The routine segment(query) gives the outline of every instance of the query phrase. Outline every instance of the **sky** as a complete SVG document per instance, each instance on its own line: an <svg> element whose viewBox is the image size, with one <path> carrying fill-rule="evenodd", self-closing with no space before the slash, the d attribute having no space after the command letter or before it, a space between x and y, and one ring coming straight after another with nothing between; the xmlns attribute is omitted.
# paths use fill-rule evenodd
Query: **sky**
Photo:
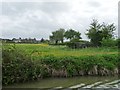
<svg viewBox="0 0 120 90"><path fill-rule="evenodd" d="M40 38L48 39L51 34L52 31L55 31L59 29L60 28L64 28L65 30L72 29L73 29L80 32L83 39L86 40L87 40L87 36L85 34L87 29L89 29L90 23L91 23L93 19L97 19L101 24L104 22L108 24L116 23L115 24L115 25L117 28L117 30L115 32L116 36L118 32L118 1L120 0L60 0L62 1L54 0L28 0L16 0L18 1L12 0L2 0L4 1L0 2L1 9L0 10L0 24L1 38L11 38L9 39L16 38L20 38L18 37L25 38L33 38L42 39Z"/></svg>

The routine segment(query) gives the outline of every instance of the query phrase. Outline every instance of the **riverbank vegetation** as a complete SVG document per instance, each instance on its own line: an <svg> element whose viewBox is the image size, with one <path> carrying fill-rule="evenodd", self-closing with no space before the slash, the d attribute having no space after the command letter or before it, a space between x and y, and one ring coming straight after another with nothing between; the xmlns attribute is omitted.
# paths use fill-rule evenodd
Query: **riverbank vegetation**
<svg viewBox="0 0 120 90"><path fill-rule="evenodd" d="M118 70L117 66L118 62L118 55L117 48L107 48L107 49L100 47L102 48L92 48L80 49L74 50L64 46L50 46L46 44L17 44L15 45L11 44L9 45L4 45L3 48L3 69L3 84L6 85L18 82L22 82L34 80L38 80L42 78L49 77L63 77L82 76L88 76L86 75L95 76L107 76L116 75L118 74ZM70 52L69 53L69 54L66 53Z"/></svg>

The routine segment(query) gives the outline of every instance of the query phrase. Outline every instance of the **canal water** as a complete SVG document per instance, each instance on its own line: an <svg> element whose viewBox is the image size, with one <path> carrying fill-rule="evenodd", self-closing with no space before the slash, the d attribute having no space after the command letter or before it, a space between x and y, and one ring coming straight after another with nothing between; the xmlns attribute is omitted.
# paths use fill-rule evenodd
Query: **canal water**
<svg viewBox="0 0 120 90"><path fill-rule="evenodd" d="M15 84L7 86L3 86L3 88L50 88L59 87L66 88L76 85L89 85L90 87L90 84L96 83L95 85L99 84L103 84L118 80L120 79L116 76L112 77L114 76L96 76L98 77L94 76L80 76L78 77L63 78L51 78L41 79L38 81L34 81L23 83Z"/></svg>

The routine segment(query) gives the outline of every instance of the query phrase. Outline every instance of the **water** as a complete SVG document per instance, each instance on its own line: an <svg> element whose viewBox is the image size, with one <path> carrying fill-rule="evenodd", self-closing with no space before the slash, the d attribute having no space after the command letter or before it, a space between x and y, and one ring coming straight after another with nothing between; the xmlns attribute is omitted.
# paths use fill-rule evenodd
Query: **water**
<svg viewBox="0 0 120 90"><path fill-rule="evenodd" d="M97 76L98 77L94 76L87 76L89 77L85 76L80 76L82 77L78 77L64 78L50 78L42 79L38 81L34 81L23 83L15 84L7 86L3 86L6 88L56 88L54 87L63 88L67 88L71 87L75 85L78 87L78 86L83 85L83 86L86 85L85 88L88 84L88 86L92 86L92 88L95 84L97 88L97 85L106 83L111 82L119 79L118 78L116 75L115 77L109 76L110 77L106 76L101 76L103 77Z"/></svg>

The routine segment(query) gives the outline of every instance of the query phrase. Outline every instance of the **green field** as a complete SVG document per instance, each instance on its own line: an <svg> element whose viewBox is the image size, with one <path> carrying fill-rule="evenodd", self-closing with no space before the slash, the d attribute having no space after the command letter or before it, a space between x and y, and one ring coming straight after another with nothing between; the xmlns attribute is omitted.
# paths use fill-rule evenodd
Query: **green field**
<svg viewBox="0 0 120 90"><path fill-rule="evenodd" d="M39 59L39 57L51 55L51 56L60 57L73 56L77 57L82 56L100 55L113 54L118 54L118 49L116 48L104 48L106 47L100 48L94 48L90 47L92 48L78 49L71 49L65 46L52 46L45 44L16 44L16 48L19 48L25 50L25 51L27 54L31 54L33 58L34 57L38 57Z"/></svg>

